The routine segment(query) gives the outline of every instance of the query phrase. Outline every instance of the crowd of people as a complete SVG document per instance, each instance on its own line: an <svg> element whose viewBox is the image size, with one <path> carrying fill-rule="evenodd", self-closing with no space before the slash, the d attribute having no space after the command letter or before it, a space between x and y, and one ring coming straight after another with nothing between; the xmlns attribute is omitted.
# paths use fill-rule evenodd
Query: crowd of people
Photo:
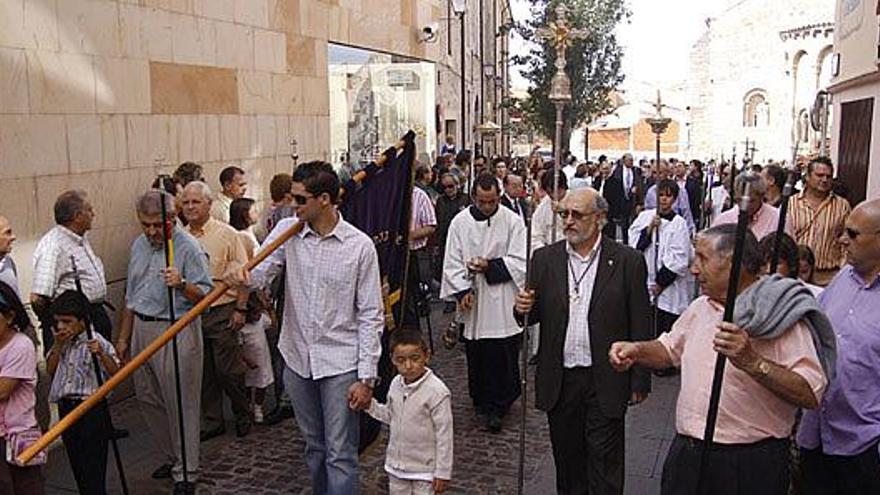
<svg viewBox="0 0 880 495"><path fill-rule="evenodd" d="M652 375L681 374L675 437L663 469L663 494L694 494L701 473L711 494L880 493L880 350L880 200L866 201L854 207L834 184L834 165L823 156L807 160L798 168L674 160L635 162L631 155L579 164L568 154L557 172L536 153L524 159L473 157L449 139L435 164L414 164L407 290L402 325L392 333L387 353L398 372L383 403L374 398L386 316L376 251L372 240L339 213L340 175L326 162L308 162L270 180L271 201L261 212L247 195L248 171L232 165L219 174L220 191L211 191L198 164L188 162L138 195L133 211L143 232L131 244L123 304L113 325L103 264L87 237L96 213L85 191L62 192L54 206L55 225L39 240L33 258L33 283L26 298L19 293L18 270L11 257L15 219L0 218L0 448L0 493L43 494L40 460L19 466L16 456L47 428L49 401L65 416L221 282L229 289L133 375L138 406L161 457L152 477L173 480L173 493L193 493L199 476L200 443L224 434L230 421L238 437L248 436L254 424L272 425L293 416L306 444L305 457L314 493L358 493L358 418L361 411L391 426L385 464L391 493L441 493L453 478L452 400L459 401L428 366L432 357L420 324L431 301L442 301L453 322L442 335L447 348L462 342L467 361L469 398L490 433L500 432L512 405L520 396L520 352L534 365L537 408L547 413L559 494L623 493L625 411L650 396ZM64 432L63 440L80 493L106 493L107 443L128 433L113 428L105 402ZM709 463L704 474L698 471L715 360L719 353L729 358ZM733 322L722 322L740 217L748 220ZM249 272L244 264L298 222L304 227ZM781 203L787 181L795 185L779 235ZM42 344L48 375L37 374L37 343ZM22 302L29 301L38 321L32 323ZM224 396L234 417L224 418ZM523 327L530 345L521 349Z"/></svg>

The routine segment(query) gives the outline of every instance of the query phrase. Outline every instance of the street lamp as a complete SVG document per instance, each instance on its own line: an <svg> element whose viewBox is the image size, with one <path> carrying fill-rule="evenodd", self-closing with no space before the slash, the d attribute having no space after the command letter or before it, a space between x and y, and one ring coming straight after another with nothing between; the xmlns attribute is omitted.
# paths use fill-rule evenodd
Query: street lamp
<svg viewBox="0 0 880 495"><path fill-rule="evenodd" d="M659 165L661 153L661 135L665 133L669 124L671 123L671 118L665 117L662 116L662 108L663 106L660 93L658 89L657 94L657 100L654 106L657 111L655 117L647 119L647 121L656 137L656 153L655 170Z"/></svg>
<svg viewBox="0 0 880 495"><path fill-rule="evenodd" d="M489 120L476 127L476 130L480 135L481 144L485 142L486 138L493 139L502 129L502 127L493 121Z"/></svg>
<svg viewBox="0 0 880 495"><path fill-rule="evenodd" d="M467 149L467 121L466 112L467 114L465 75L465 51L466 53L465 38L466 33L465 26L465 17L467 9L467 0L451 0L453 11L460 21L460 86L461 84L460 107L461 141L459 149L463 150Z"/></svg>
<svg viewBox="0 0 880 495"><path fill-rule="evenodd" d="M565 70L567 64L566 55L566 50L574 40L587 38L588 30L571 28L567 20L567 8L561 4L555 8L556 20L545 27L537 30L537 35L541 38L550 41L556 48L556 72L551 82L551 90L548 97L555 104L556 112L554 151L554 180L553 201L558 200L558 186L561 163L561 151L563 120L563 111L566 104L571 101L571 84ZM557 215L552 215L551 242L556 242L557 220Z"/></svg>

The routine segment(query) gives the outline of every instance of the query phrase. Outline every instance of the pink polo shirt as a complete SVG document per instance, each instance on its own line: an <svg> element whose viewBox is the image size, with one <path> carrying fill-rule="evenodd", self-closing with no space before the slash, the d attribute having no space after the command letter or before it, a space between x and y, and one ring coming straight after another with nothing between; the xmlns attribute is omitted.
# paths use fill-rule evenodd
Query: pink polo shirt
<svg viewBox="0 0 880 495"><path fill-rule="evenodd" d="M19 332L15 334L0 350L0 378L7 378L18 379L19 382L6 400L0 400L0 437L30 429L37 425L35 414L35 387L37 376L35 347L27 336Z"/></svg>
<svg viewBox="0 0 880 495"><path fill-rule="evenodd" d="M767 235L775 233L778 225L779 215L779 209L764 202L752 217L749 224L749 228L759 241ZM735 206L717 215L712 224L713 227L718 225L727 224L737 224L739 215L739 207ZM794 238L794 233L791 223L787 222L784 228L785 233Z"/></svg>
<svg viewBox="0 0 880 495"><path fill-rule="evenodd" d="M681 367L681 387L676 408L676 429L680 434L699 439L703 438L717 353L713 349L712 341L723 316L723 306L703 296L693 302L677 321L670 332L661 335L658 339L668 352L675 366ZM714 442L726 444L746 444L769 438L786 438L792 433L797 407L781 399L728 361L725 368ZM807 327L800 322L776 339L768 340L752 339L752 345L756 352L766 359L796 373L805 379L819 400L827 383Z"/></svg>

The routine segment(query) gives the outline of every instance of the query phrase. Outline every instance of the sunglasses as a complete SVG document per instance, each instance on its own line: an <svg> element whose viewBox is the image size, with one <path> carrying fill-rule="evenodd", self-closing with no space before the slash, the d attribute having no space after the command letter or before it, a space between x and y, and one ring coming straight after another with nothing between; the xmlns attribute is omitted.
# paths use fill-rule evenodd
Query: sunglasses
<svg viewBox="0 0 880 495"><path fill-rule="evenodd" d="M872 232L861 232L855 229L848 227L844 229L844 233L852 240L856 240L859 236L864 235L875 235L880 233L880 230Z"/></svg>
<svg viewBox="0 0 880 495"><path fill-rule="evenodd" d="M297 195L295 194L292 196L294 201L297 205L301 206L306 204L308 199L316 197L313 195Z"/></svg>
<svg viewBox="0 0 880 495"><path fill-rule="evenodd" d="M456 185L454 184L443 184L443 188L447 190L454 189L456 188Z"/></svg>

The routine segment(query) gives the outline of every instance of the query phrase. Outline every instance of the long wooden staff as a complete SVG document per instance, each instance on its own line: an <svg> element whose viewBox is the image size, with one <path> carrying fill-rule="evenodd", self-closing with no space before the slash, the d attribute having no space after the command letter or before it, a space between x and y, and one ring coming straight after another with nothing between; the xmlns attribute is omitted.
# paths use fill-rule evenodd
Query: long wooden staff
<svg viewBox="0 0 880 495"><path fill-rule="evenodd" d="M115 463L120 479L123 494L128 495L129 493L125 474L116 436L113 434L115 429L112 420L109 403L107 403L107 426L114 457ZM79 271L76 264L74 255L70 255L70 260L74 275L74 279L77 292L85 298ZM96 382L100 388L104 382L100 363L97 354L91 354L92 362L96 377ZM92 319L87 313L85 320L85 326L86 336L89 341L93 340Z"/></svg>
<svg viewBox="0 0 880 495"><path fill-rule="evenodd" d="M745 238L749 222L750 184L746 182L745 190L740 202L733 257L730 273L723 317L723 322L732 322L740 278ZM726 357L722 353L717 354L701 453L699 461L698 474L697 495L704 495L708 464L708 458L713 442L726 361ZM743 172L747 174L752 172Z"/></svg>
<svg viewBox="0 0 880 495"><path fill-rule="evenodd" d="M185 484L189 484L188 473L188 465L185 428L185 421L183 415L183 404L177 335L172 336L172 344L173 364L175 383L176 397L180 447L181 452L182 476ZM164 192L160 195L164 254L166 270L174 266L174 243L173 238L174 218L169 219L166 203L166 196ZM174 304L175 300L173 287L168 286L167 291L169 310L169 321L173 324L176 319ZM160 177L160 188L164 189L164 178Z"/></svg>
<svg viewBox="0 0 880 495"><path fill-rule="evenodd" d="M45 449L66 430L122 383L150 358L224 294L229 287L225 282L220 281L215 284L214 289L137 355L78 406L43 435L30 447L20 454L18 460L24 465L40 452ZM244 265L244 270L251 271L291 238L303 230L304 225L303 221L298 221L276 238ZM361 170L352 177L352 181L359 184L367 178L367 171ZM390 157L388 152L376 159L376 166L382 168ZM391 150L400 151L405 145L405 141L400 141ZM341 197L344 197L345 188L341 188Z"/></svg>

